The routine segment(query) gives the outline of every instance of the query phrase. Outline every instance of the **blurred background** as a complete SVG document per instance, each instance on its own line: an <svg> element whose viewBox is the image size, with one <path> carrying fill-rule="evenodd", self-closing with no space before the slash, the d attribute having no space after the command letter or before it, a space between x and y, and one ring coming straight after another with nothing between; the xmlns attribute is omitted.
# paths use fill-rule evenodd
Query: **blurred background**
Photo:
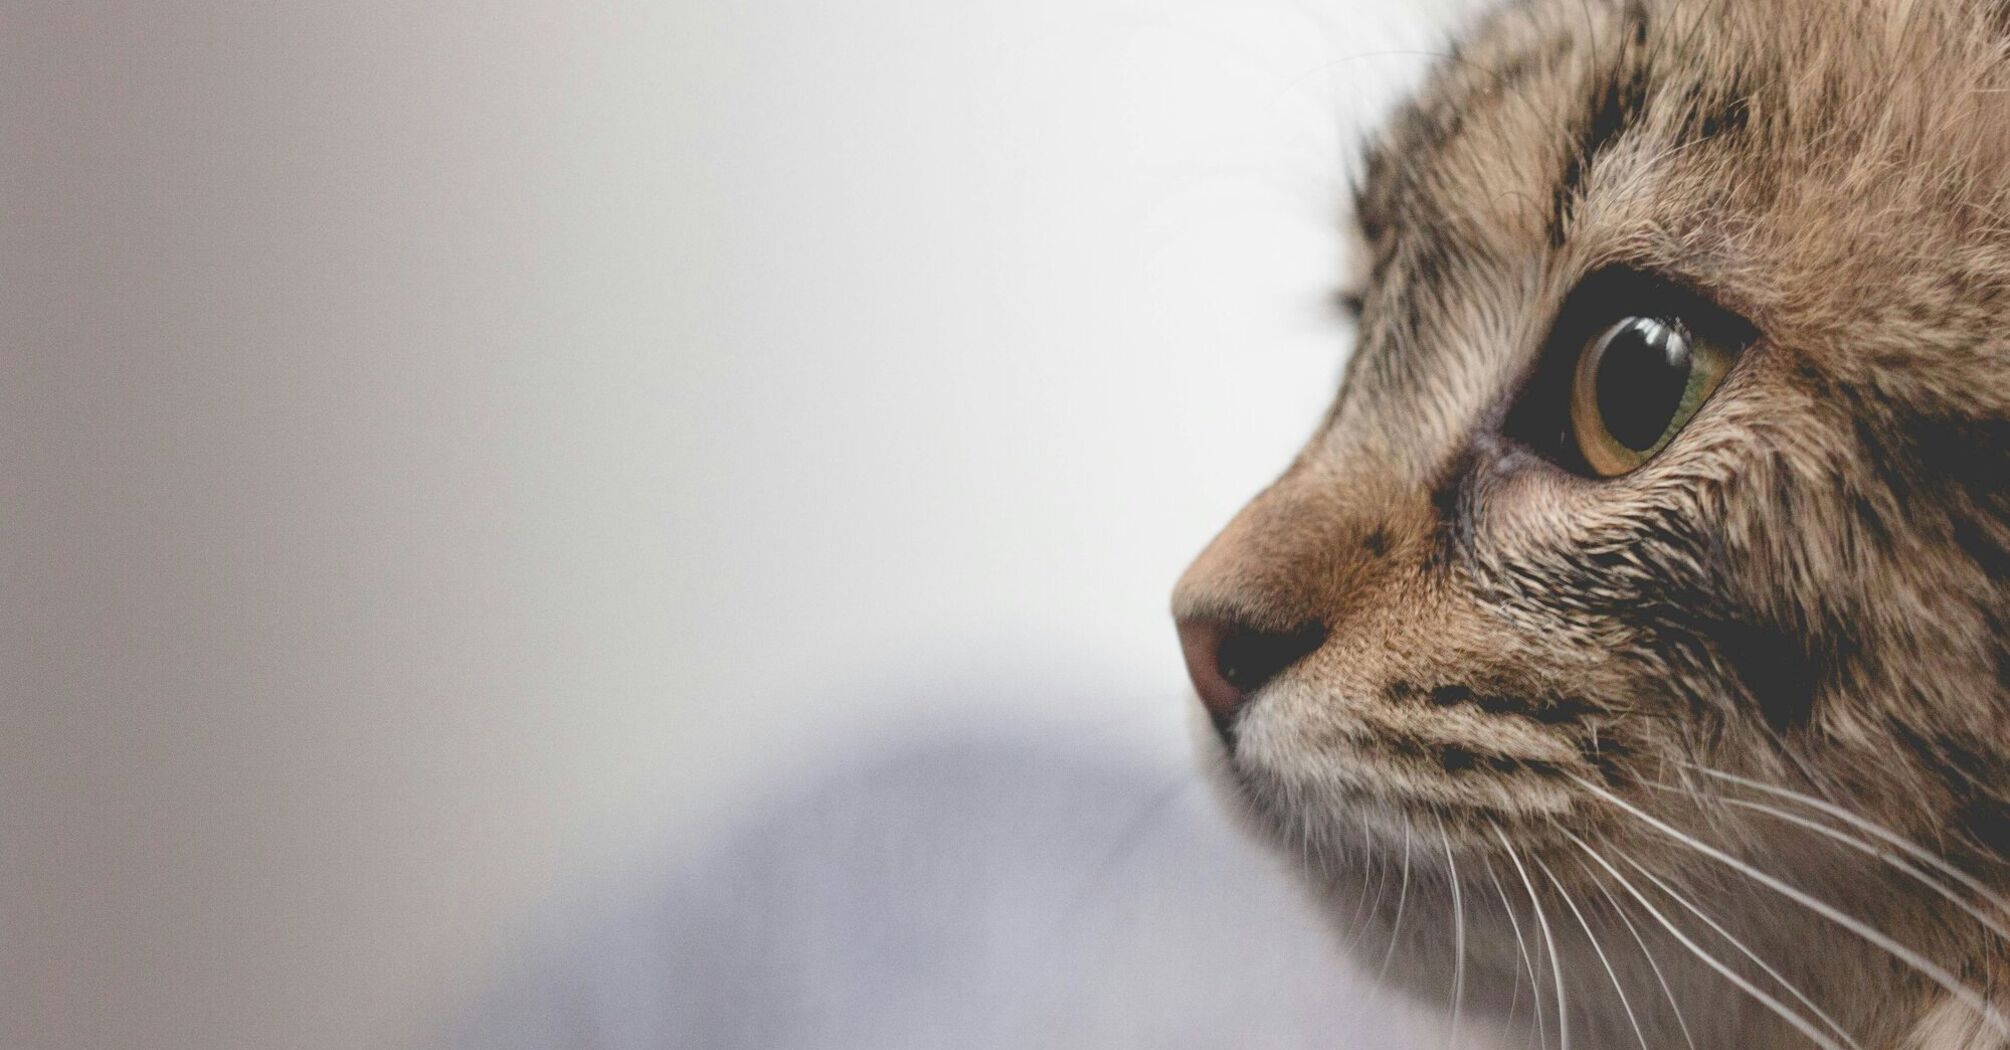
<svg viewBox="0 0 2010 1050"><path fill-rule="evenodd" d="M917 0L443 4L21 1L0 9L0 1046L23 1050L398 1046L952 1046L1399 1046L1418 1026L1369 990L1269 856L1236 837L1204 785L1166 595L1184 563L1288 458L1330 398L1350 337L1337 312L1349 167L1359 134L1420 71L1463 5L1392 0Z"/></svg>

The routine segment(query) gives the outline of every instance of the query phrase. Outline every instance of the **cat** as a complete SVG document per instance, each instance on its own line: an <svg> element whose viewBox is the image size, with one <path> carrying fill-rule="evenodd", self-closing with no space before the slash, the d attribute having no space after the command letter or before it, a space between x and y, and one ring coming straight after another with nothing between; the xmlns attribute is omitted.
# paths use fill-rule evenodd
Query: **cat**
<svg viewBox="0 0 2010 1050"><path fill-rule="evenodd" d="M1196 559L1173 595L1181 643L1238 807L1298 867L1370 971L1444 1010L1455 1042L1487 1036L1551 1047L1977 1050L2010 1046L2010 76L2010 5L1942 0L1529 0L1486 11L1368 145L1354 196L1364 273L1347 299L1359 329L1337 398L1309 445Z"/></svg>

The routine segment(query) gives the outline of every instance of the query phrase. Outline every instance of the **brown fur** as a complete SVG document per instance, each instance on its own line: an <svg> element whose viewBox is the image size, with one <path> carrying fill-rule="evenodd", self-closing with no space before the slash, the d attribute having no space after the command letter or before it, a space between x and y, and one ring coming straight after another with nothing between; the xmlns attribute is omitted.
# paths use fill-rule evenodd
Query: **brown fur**
<svg viewBox="0 0 2010 1050"><path fill-rule="evenodd" d="M2010 893L2010 274L2010 71L2002 13L1949 0L1532 0L1492 12L1371 147L1358 207L1369 259L1359 343L1331 415L1294 463L1225 530L1180 582L1177 610L1285 631L1316 620L1328 640L1264 688L1235 718L1227 764L1250 811L1307 870L1367 959L1413 993L1525 1029L1539 1001L1550 1046L1561 1035L1538 906L1557 949L1574 1047L1653 1046L1766 1048L1814 1044L1675 940L1584 848L1594 849L1697 946L1807 1019L1816 1015L1647 876L1696 903L1865 1048L1977 1050L2010 1042L1946 987L1861 937L1650 825L1627 805L1817 897L1916 951L1995 1004L2010 1004L2005 938L1887 858L1757 809L1755 801L1870 841L1830 812L1699 772L1698 765L1829 801L1948 859L1982 889L1944 882L1974 911L2010 924L1984 892ZM1536 380L1555 312L1584 277L1616 265L1670 279L1739 315L1758 333L1721 388L1670 445L1635 472L1603 480L1565 471L1511 432L1508 414Z"/></svg>

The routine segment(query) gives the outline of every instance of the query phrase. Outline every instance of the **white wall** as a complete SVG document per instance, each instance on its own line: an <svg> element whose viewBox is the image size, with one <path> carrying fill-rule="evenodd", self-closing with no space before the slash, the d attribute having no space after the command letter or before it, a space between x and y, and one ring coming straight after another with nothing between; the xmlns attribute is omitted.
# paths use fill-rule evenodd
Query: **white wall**
<svg viewBox="0 0 2010 1050"><path fill-rule="evenodd" d="M1153 755L1183 748L1187 699L1163 606L1184 559L1282 464L1329 397L1346 339L1328 309L1354 124L1419 64L1427 13L1396 1L1050 0L631 3L28 3L0 12L0 809L0 1046L39 1048L351 1048L417 1030L480 979L525 913L637 851L670 850L731 822L737 800L797 770L915 725L983 716L1098 731Z"/></svg>

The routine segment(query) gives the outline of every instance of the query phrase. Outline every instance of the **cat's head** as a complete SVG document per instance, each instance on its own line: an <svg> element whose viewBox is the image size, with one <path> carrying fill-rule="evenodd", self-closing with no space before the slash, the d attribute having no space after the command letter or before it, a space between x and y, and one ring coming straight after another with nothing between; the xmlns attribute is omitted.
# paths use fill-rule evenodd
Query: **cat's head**
<svg viewBox="0 0 2010 1050"><path fill-rule="evenodd" d="M1332 410L1297 459L1199 556L1174 595L1188 662L1248 807L1317 874L1358 898L1375 866L1402 854L1449 891L1456 864L1576 895L1599 915L1646 871L1764 904L1792 937L1802 909L1695 847L1697 842L1861 909L1926 891L1869 852L1758 808L1871 835L1786 790L1867 820L1996 886L2010 838L2010 301L2010 70L2001 22L1986 5L1898 0L1535 0L1490 14L1370 146L1356 201L1363 250L1356 347ZM1451 923L1443 905L1412 937Z"/></svg>

